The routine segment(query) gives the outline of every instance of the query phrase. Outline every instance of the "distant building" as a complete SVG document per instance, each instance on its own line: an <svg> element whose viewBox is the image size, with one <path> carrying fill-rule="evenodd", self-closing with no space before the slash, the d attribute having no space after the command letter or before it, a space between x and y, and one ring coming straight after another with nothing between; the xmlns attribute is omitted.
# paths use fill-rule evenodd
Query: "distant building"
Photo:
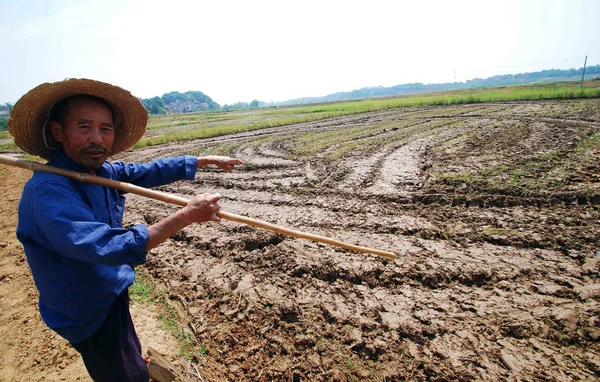
<svg viewBox="0 0 600 382"><path fill-rule="evenodd" d="M9 115L10 113L9 108L5 106L0 106L0 117L5 117Z"/></svg>
<svg viewBox="0 0 600 382"><path fill-rule="evenodd" d="M173 102L169 103L165 105L165 109L167 110L167 114L174 114L196 112L209 110L209 105L210 104L196 100L194 100L189 95L186 101L181 101L177 100Z"/></svg>

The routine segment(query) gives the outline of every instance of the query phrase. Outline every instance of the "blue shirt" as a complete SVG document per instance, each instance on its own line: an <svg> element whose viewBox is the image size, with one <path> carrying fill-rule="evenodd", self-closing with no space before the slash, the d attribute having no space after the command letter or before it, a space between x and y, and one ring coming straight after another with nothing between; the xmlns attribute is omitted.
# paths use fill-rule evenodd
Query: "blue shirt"
<svg viewBox="0 0 600 382"><path fill-rule="evenodd" d="M72 343L80 342L96 331L104 320L118 295L133 283L135 275L134 266L145 262L148 231L145 225L135 225L127 229L121 227L125 200L122 192L97 185L79 182L59 175L36 171L25 186L19 208L17 236L23 246L36 286L40 293L39 306L41 316L49 327ZM182 156L174 158L157 160L147 164L130 164L106 162L96 170L96 175L145 187L153 187L185 179L194 180L198 158L191 156ZM62 152L58 152L47 165L78 172L86 172Z"/></svg>

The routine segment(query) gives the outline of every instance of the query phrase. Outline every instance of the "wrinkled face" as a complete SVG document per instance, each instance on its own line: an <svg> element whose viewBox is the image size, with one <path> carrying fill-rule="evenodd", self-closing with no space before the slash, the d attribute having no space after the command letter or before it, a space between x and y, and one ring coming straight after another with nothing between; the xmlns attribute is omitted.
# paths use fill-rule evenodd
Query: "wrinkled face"
<svg viewBox="0 0 600 382"><path fill-rule="evenodd" d="M54 121L50 122L50 129L54 140L62 144L63 152L80 166L92 173L107 159L115 137L112 112L109 106L98 100L85 97L77 97L69 100L67 110L60 122Z"/></svg>

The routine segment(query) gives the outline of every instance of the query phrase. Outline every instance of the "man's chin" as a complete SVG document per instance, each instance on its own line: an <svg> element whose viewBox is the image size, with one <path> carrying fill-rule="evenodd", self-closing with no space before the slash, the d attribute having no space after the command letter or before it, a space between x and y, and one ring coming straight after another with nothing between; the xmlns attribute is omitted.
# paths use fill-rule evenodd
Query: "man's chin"
<svg viewBox="0 0 600 382"><path fill-rule="evenodd" d="M89 157L81 158L79 165L86 169L90 171L94 170L102 166L107 158L107 156L103 155L104 156L96 157Z"/></svg>

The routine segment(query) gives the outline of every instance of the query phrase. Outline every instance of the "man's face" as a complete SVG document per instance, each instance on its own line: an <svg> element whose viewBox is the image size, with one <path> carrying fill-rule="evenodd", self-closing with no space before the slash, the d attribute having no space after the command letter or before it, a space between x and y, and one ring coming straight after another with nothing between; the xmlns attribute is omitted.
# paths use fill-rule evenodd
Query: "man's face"
<svg viewBox="0 0 600 382"><path fill-rule="evenodd" d="M50 128L55 141L62 143L64 153L80 166L92 173L105 162L108 156L115 138L112 111L106 104L91 98L82 97L69 100L66 114L61 122L51 121Z"/></svg>

